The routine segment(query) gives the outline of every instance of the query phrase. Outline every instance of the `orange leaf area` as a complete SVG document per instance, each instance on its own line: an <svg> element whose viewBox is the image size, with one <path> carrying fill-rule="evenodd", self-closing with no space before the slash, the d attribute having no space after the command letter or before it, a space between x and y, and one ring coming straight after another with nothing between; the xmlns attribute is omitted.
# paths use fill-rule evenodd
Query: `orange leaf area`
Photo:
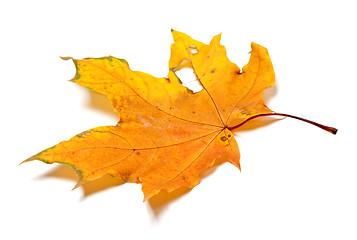
<svg viewBox="0 0 357 240"><path fill-rule="evenodd" d="M199 183L201 173L214 164L216 159L222 158L239 168L239 149L233 134L229 129L256 115L272 113L265 105L263 99L263 90L274 85L274 71L267 49L253 42L249 63L241 70L227 58L225 48L220 43L220 35L215 36L208 46L178 31L172 31L174 42L171 46L171 57L169 61L169 72L167 78L157 78L145 73L131 70L125 60L110 56L101 58L88 58L80 60L69 58L62 58L66 60L72 59L76 67L76 74L72 81L89 89L106 95L119 115L120 120L116 126L106 126L90 129L41 152L25 161L40 160L46 163L58 163L70 165L78 174L78 186L85 182L97 179L107 174L127 182L142 183L142 190L146 200L162 190L169 192L182 187L193 188ZM175 72L185 67L191 68L204 89L196 93L183 86Z"/></svg>

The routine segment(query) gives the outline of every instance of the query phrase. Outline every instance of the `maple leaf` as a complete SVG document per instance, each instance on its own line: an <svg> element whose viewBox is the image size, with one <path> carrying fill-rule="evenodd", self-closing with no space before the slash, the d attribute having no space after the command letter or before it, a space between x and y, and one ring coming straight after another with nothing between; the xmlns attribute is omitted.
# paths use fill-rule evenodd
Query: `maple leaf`
<svg viewBox="0 0 357 240"><path fill-rule="evenodd" d="M46 163L59 163L69 165L77 172L78 180L77 187L84 183L101 177L107 173L126 182L142 183L142 190L146 200L162 190L169 192L181 187L194 188L199 182L201 173L214 164L216 159L223 158L240 169L238 146L232 131L250 120L260 116L276 115L293 117L301 120L308 121L291 115L274 113L264 104L263 93L265 88L273 86L275 81L273 67L267 49L255 43L251 44L251 55L248 64L241 70L227 58L225 48L220 43L220 35L215 36L208 46L178 31L172 31L174 42L171 46L168 78L157 78L145 73L131 70L125 60L110 56L101 58L87 58L80 60L69 58L62 58L66 60L72 59L76 67L76 75L71 81L89 89L106 95L119 115L120 120L116 126L106 126L94 128L79 134L67 141L62 142L31 157L24 161L40 160ZM203 89L196 93L183 86L175 72L185 67L192 68ZM338 130L309 121L313 124L333 133Z"/></svg>

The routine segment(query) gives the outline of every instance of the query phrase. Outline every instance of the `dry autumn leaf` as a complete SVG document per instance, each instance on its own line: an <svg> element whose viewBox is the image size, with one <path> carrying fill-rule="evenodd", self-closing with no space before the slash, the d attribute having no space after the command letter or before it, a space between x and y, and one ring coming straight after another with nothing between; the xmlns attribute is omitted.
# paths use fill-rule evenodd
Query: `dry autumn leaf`
<svg viewBox="0 0 357 240"><path fill-rule="evenodd" d="M220 45L220 35L215 36L208 46L178 31L172 31L174 42L171 46L171 57L169 61L169 73L167 78L157 78L145 73L131 70L126 60L113 57L77 59L63 58L67 60L72 59L76 67L76 74L72 81L89 89L106 95L121 118L116 126L97 127L81 133L68 140L62 142L31 157L24 161L40 160L46 163L59 163L69 165L77 172L78 180L77 187L84 183L101 177L106 174L122 179L126 182L142 183L142 190L146 200L162 190L169 192L181 187L194 188L199 182L201 173L214 164L216 158L223 158L240 169L238 146L232 132L250 120L262 116L276 115L296 118L313 124L335 134L337 130L294 116L272 112L263 102L263 90L274 85L274 70L267 49L255 43L252 43L251 57L247 65L241 70L233 63L228 60L224 46ZM203 89L196 93L183 86L175 72L185 67L192 68Z"/></svg>

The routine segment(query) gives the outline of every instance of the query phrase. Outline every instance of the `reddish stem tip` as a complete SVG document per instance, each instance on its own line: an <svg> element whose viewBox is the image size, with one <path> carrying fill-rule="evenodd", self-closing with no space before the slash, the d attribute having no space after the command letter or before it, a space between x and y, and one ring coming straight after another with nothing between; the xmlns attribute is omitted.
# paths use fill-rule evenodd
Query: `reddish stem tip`
<svg viewBox="0 0 357 240"><path fill-rule="evenodd" d="M338 129L331 127L327 127L329 128L325 130L335 135L337 134Z"/></svg>

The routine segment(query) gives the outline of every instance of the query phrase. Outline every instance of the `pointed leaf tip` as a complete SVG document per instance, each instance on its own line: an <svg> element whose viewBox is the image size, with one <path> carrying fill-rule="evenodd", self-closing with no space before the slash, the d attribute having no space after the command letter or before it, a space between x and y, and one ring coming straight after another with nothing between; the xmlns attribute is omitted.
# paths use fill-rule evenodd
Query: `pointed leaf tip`
<svg viewBox="0 0 357 240"><path fill-rule="evenodd" d="M69 60L73 60L73 58L71 57L62 57L60 56L61 59L66 61Z"/></svg>
<svg viewBox="0 0 357 240"><path fill-rule="evenodd" d="M210 43L210 45L212 45L216 44L221 45L220 43L221 39L221 35L222 33L215 35L212 39Z"/></svg>
<svg viewBox="0 0 357 240"><path fill-rule="evenodd" d="M21 162L19 165L22 165L24 163L36 160L39 160L45 163L47 163L43 160L38 158L38 156L41 152L37 154Z"/></svg>
<svg viewBox="0 0 357 240"><path fill-rule="evenodd" d="M78 179L78 181L74 187L73 187L71 191L72 191L80 187L80 185L81 187L84 182L83 183L82 179ZM78 174L77 172L77 177L79 177Z"/></svg>

